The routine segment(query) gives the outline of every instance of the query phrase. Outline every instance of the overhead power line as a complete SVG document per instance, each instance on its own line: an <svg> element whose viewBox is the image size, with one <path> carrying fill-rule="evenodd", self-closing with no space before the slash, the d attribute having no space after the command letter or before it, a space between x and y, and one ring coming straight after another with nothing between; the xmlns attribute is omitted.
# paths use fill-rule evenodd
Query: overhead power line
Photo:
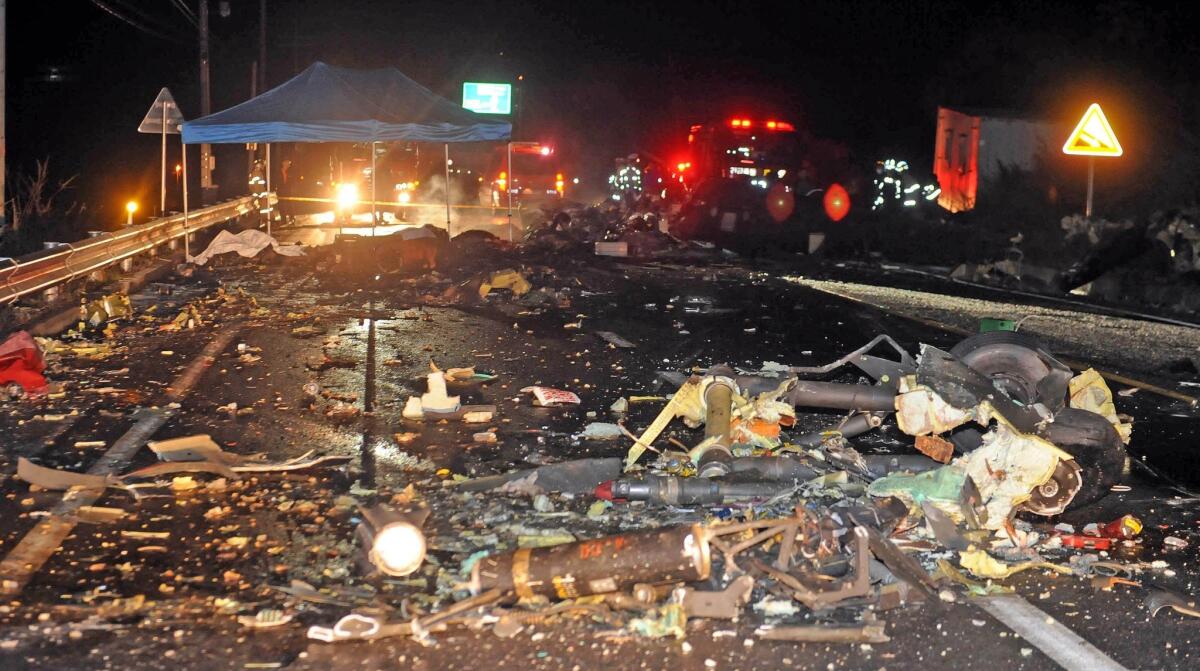
<svg viewBox="0 0 1200 671"><path fill-rule="evenodd" d="M91 0L94 5L106 13L140 31L152 36L171 42L180 43L180 39L166 34L127 16L101 0Z"/></svg>
<svg viewBox="0 0 1200 671"><path fill-rule="evenodd" d="M166 35L172 35L174 32L170 23L139 8L133 4L128 0L104 0L115 6L118 11L130 16L143 25Z"/></svg>
<svg viewBox="0 0 1200 671"><path fill-rule="evenodd" d="M172 3L194 27L198 27L198 19L196 15L186 3L185 0L172 0Z"/></svg>

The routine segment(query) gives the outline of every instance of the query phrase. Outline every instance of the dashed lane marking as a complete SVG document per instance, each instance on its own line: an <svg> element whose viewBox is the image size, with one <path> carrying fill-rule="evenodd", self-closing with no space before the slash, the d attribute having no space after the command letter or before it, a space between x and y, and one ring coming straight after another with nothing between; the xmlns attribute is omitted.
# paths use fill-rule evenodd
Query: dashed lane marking
<svg viewBox="0 0 1200 671"><path fill-rule="evenodd" d="M1121 665L1057 620L1034 606L1022 597L1013 595L978 598L973 602L1040 650L1067 671L1127 671Z"/></svg>
<svg viewBox="0 0 1200 671"><path fill-rule="evenodd" d="M61 546L77 524L75 514L80 507L93 504L104 494L104 490L78 490L66 494L50 513L23 537L0 563L0 594L13 595L20 593L29 581ZM133 426L113 444L87 473L95 475L115 475L126 468L134 455L175 412L165 407L139 410L134 416L136 420ZM234 326L222 332L208 344L168 388L167 396L173 401L181 400L195 385L202 375L215 361L215 357L229 345L241 330L241 326Z"/></svg>

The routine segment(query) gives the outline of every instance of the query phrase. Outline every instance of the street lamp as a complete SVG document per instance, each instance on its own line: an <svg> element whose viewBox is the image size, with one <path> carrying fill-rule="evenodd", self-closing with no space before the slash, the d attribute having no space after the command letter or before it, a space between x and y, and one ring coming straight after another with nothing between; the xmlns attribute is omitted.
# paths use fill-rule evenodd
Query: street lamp
<svg viewBox="0 0 1200 671"><path fill-rule="evenodd" d="M127 226L132 226L133 222L133 214L138 210L138 204L134 201L130 201L126 204L125 208L127 212Z"/></svg>

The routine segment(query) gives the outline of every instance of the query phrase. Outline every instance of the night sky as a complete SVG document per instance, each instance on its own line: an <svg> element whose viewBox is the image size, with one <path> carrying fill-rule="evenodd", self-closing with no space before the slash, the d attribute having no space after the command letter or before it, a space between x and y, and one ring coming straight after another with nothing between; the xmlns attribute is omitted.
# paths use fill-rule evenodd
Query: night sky
<svg viewBox="0 0 1200 671"><path fill-rule="evenodd" d="M1149 181L1165 159L1194 159L1200 94L1194 73L1200 65L1193 12L1183 3L1161 9L1130 2L1074 3L839 2L814 3L694 2L681 11L672 2L392 2L361 0L269 0L267 82L273 87L316 60L354 67L392 66L456 101L462 79L523 79L518 135L555 141L578 157L580 174L602 174L616 156L641 149L667 152L681 141L688 124L716 115L746 111L779 114L850 147L864 166L886 155L905 157L917 166L930 164L937 104L1013 109L1070 124L1090 101L1100 99L1127 147L1143 147L1123 170ZM10 175L48 156L55 177L81 174L76 196L111 220L131 194L152 202L157 188L157 139L134 131L161 86L170 87L189 119L199 115L195 29L170 0L104 0L104 4L159 35L151 35L101 10L90 0L8 3L8 126ZM230 0L230 16L220 17L218 0L211 0L214 112L242 101L250 94L250 63L257 56L258 0ZM244 189L244 151L229 147L218 152L218 182Z"/></svg>

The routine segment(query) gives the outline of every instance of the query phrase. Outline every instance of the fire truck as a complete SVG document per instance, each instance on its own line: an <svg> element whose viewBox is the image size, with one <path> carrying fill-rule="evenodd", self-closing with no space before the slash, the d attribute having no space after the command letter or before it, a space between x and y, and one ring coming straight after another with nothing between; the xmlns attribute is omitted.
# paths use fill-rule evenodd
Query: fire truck
<svg viewBox="0 0 1200 671"><path fill-rule="evenodd" d="M563 200L570 186L578 183L577 179L568 180L557 152L552 145L538 142L512 142L510 147L502 145L492 148L487 172L492 178L487 181L482 181L479 196L480 205L503 209L508 206L510 197L514 208L521 207L528 208L558 203Z"/></svg>
<svg viewBox="0 0 1200 671"><path fill-rule="evenodd" d="M727 119L692 125L687 136L686 149L675 164L673 177L686 185L688 194L672 227L678 235L724 242L731 238L783 238L791 228L826 222L821 201L831 184L839 183L853 195L858 191L861 180L852 169L848 151L840 144L814 137L788 120L772 116L741 114Z"/></svg>

